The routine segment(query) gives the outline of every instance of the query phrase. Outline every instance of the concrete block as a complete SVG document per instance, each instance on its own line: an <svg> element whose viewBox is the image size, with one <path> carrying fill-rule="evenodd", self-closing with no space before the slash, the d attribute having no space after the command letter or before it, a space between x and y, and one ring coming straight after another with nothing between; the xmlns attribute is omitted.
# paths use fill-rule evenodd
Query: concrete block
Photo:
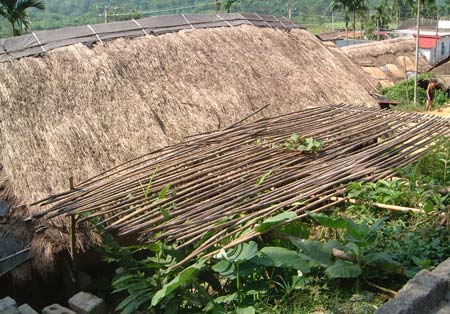
<svg viewBox="0 0 450 314"><path fill-rule="evenodd" d="M4 309L0 311L0 314L19 314L19 312L16 306L10 306L6 308L4 308Z"/></svg>
<svg viewBox="0 0 450 314"><path fill-rule="evenodd" d="M2 299L0 299L0 313L7 308L11 307L12 306L16 307L16 301L10 297L6 297Z"/></svg>
<svg viewBox="0 0 450 314"><path fill-rule="evenodd" d="M70 308L78 314L107 314L108 312L106 305L103 299L97 297L89 293L83 292L79 292L71 298L68 301Z"/></svg>
<svg viewBox="0 0 450 314"><path fill-rule="evenodd" d="M435 268L432 272L435 276L447 279L448 287L450 287L450 258L449 258Z"/></svg>
<svg viewBox="0 0 450 314"><path fill-rule="evenodd" d="M395 298L384 304L377 310L376 314L420 314L427 313L441 302L446 296L447 282L445 278L438 277L426 270L422 270L401 289Z"/></svg>
<svg viewBox="0 0 450 314"><path fill-rule="evenodd" d="M42 310L42 314L78 314L74 312L73 311L58 304L54 304L46 307Z"/></svg>
<svg viewBox="0 0 450 314"><path fill-rule="evenodd" d="M18 307L18 309L20 314L37 314L39 313L32 308L32 307L27 304L24 304Z"/></svg>

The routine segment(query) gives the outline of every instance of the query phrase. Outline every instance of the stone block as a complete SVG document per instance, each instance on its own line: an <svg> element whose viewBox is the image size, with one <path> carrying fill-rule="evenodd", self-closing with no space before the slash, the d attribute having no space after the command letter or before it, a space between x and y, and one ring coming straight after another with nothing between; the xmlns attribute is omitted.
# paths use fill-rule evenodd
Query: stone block
<svg viewBox="0 0 450 314"><path fill-rule="evenodd" d="M432 272L435 276L443 278L447 280L448 286L450 289L450 258L449 258L435 268Z"/></svg>
<svg viewBox="0 0 450 314"><path fill-rule="evenodd" d="M447 283L445 278L438 277L426 270L422 270L401 289L395 298L384 304L377 310L376 314L422 314L427 313L441 302L446 297Z"/></svg>
<svg viewBox="0 0 450 314"><path fill-rule="evenodd" d="M71 298L68 301L70 308L78 314L107 314L108 312L106 305L103 299L99 298L92 294L84 292L79 292Z"/></svg>
<svg viewBox="0 0 450 314"><path fill-rule="evenodd" d="M58 304L54 304L46 307L42 310L42 314L78 314L73 311L69 309Z"/></svg>
<svg viewBox="0 0 450 314"><path fill-rule="evenodd" d="M0 314L19 314L19 312L16 306L10 306L0 311Z"/></svg>
<svg viewBox="0 0 450 314"><path fill-rule="evenodd" d="M27 304L24 304L18 307L18 309L20 314L37 314L39 313L32 308L32 307Z"/></svg>
<svg viewBox="0 0 450 314"><path fill-rule="evenodd" d="M6 297L2 299L0 299L0 313L7 308L12 307L10 306L16 307L16 301L10 297Z"/></svg>

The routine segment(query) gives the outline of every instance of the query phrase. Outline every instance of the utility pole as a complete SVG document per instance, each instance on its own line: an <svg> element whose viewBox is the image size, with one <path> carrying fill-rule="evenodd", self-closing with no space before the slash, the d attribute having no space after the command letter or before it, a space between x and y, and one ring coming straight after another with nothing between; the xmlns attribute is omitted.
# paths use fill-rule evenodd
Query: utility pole
<svg viewBox="0 0 450 314"><path fill-rule="evenodd" d="M331 27L332 29L330 30L334 31L334 12L332 12L331 17Z"/></svg>
<svg viewBox="0 0 450 314"><path fill-rule="evenodd" d="M108 22L108 8L109 8L108 4L105 4L104 7L104 23L107 24Z"/></svg>
<svg viewBox="0 0 450 314"><path fill-rule="evenodd" d="M417 0L417 18L416 16L417 22L416 44L415 59L415 69L414 90L414 106L417 107L417 103L418 73L419 53L419 45L420 25L420 0Z"/></svg>

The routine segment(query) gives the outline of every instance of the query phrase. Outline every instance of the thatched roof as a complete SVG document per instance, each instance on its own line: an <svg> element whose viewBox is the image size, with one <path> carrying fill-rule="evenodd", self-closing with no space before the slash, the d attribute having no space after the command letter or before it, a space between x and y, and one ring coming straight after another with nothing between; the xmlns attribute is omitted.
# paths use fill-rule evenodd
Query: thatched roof
<svg viewBox="0 0 450 314"><path fill-rule="evenodd" d="M433 73L438 82L439 83L447 89L449 89L450 87L450 60L448 57L447 60L445 60L429 71Z"/></svg>
<svg viewBox="0 0 450 314"><path fill-rule="evenodd" d="M390 86L399 81L406 79L408 72L415 72L415 42L413 38L396 38L386 40L343 47L342 50L353 62L361 66L366 73L376 82L382 87ZM431 67L425 58L421 55L419 59L419 72L427 72Z"/></svg>
<svg viewBox="0 0 450 314"><path fill-rule="evenodd" d="M359 68L352 64L341 54L331 52L306 30L295 29L289 32L250 26L189 31L178 33L132 39L118 39L103 46L99 45L91 49L80 44L51 51L41 58L25 58L0 65L1 78L0 85L0 162L3 166L0 177L7 178L3 195L12 204L25 204L68 187L70 176L78 183L98 172L150 151L179 141L188 135L224 128L269 102L271 105L255 117L271 116L315 106L341 102L377 106L367 91L373 87L358 74ZM43 268L50 265L52 253L66 247L67 228L62 225L56 229L52 227L34 236L32 253L43 258L38 263ZM29 214L27 208L14 209L12 219L20 219ZM42 243L50 243L43 250Z"/></svg>

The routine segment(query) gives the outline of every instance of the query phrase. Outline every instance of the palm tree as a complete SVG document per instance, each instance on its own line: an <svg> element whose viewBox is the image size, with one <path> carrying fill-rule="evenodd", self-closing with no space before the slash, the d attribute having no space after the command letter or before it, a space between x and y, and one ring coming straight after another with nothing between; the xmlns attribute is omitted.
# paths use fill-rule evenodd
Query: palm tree
<svg viewBox="0 0 450 314"><path fill-rule="evenodd" d="M11 25L11 30L12 36L20 35L23 30L27 30L30 24L26 10L30 8L36 8L40 10L45 10L45 4L43 0L0 0L0 16L4 17L8 20Z"/></svg>
<svg viewBox="0 0 450 314"><path fill-rule="evenodd" d="M230 14L232 6L237 2L241 0L227 0L224 5L224 7L228 14L229 12Z"/></svg>
<svg viewBox="0 0 450 314"><path fill-rule="evenodd" d="M356 39L355 33L356 31L356 18L357 14L360 18L364 18L366 17L366 13L368 10L368 8L364 1L365 0L351 0L350 3L350 8L348 8L352 11L353 15L353 39Z"/></svg>
<svg viewBox="0 0 450 314"><path fill-rule="evenodd" d="M331 7L332 12L339 11L344 11L345 17L345 24L346 34L346 38L348 38L348 30L349 14L352 0L332 0L330 4L330 9Z"/></svg>

